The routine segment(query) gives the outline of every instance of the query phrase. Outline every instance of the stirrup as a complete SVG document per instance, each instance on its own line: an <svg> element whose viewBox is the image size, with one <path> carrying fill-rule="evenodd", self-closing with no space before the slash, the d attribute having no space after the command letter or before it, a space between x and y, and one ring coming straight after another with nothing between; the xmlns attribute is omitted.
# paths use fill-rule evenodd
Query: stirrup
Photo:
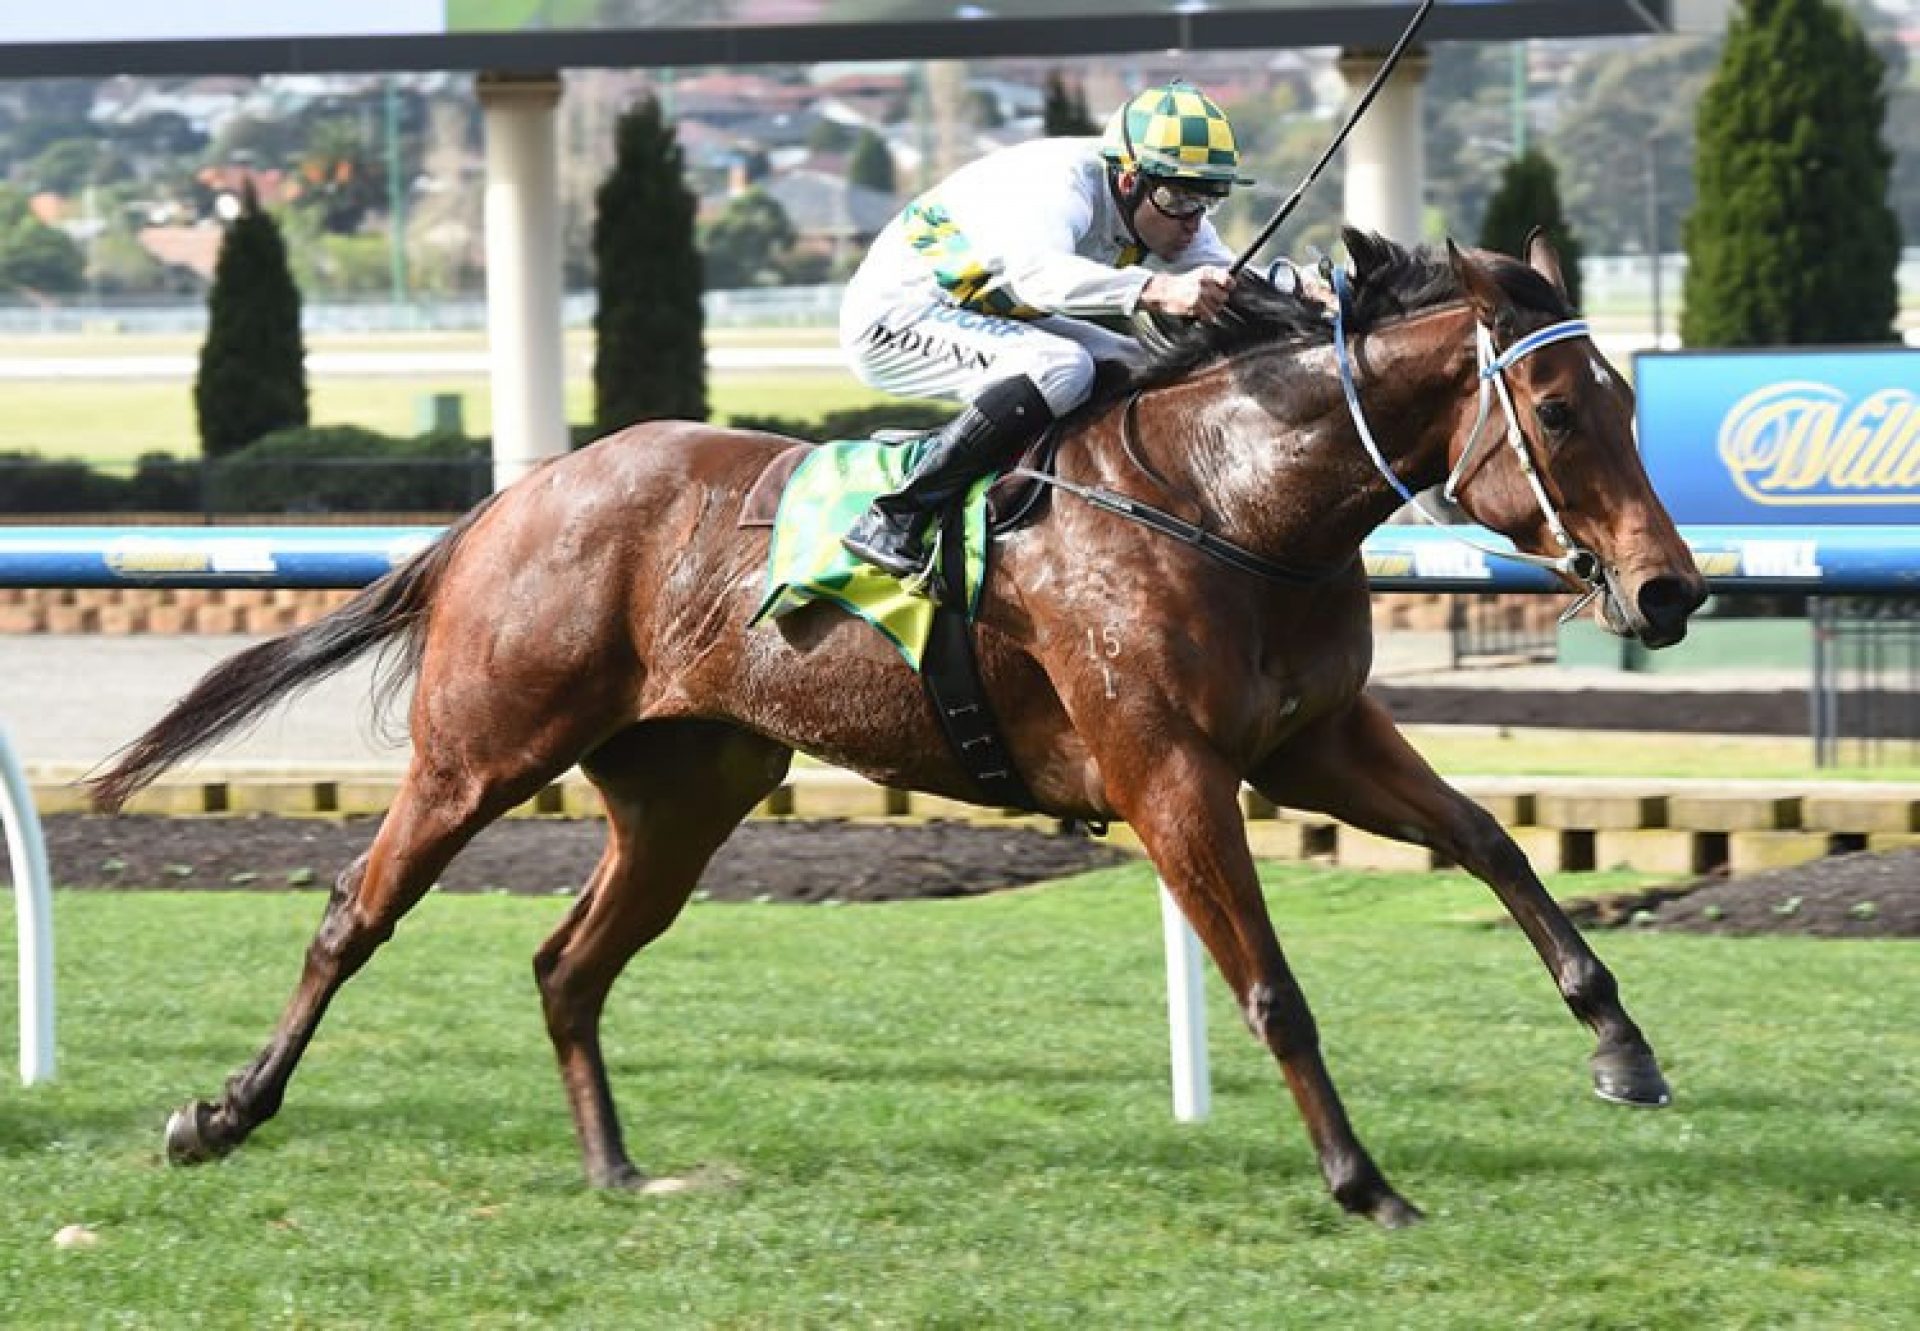
<svg viewBox="0 0 1920 1331"><path fill-rule="evenodd" d="M928 543L925 561L919 571L909 576L898 578L900 585L909 595L925 599L937 606L943 604L940 594L940 581L938 577L940 551L937 540Z"/></svg>

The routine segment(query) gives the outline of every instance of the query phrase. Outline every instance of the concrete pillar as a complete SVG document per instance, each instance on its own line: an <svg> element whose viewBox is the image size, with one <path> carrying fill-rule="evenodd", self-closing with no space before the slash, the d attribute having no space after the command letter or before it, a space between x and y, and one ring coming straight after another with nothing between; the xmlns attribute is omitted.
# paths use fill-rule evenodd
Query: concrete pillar
<svg viewBox="0 0 1920 1331"><path fill-rule="evenodd" d="M1429 59L1417 47L1405 55L1346 143L1344 214L1348 223L1405 244L1421 242L1425 177L1422 115L1423 85ZM1343 49L1337 65L1355 100L1364 91L1385 61L1385 51Z"/></svg>
<svg viewBox="0 0 1920 1331"><path fill-rule="evenodd" d="M556 111L563 87L557 74L482 72L475 83L484 114L487 174L484 212L489 339L491 363L494 485L497 490L514 482L542 458L564 454L569 444L564 398L563 272L557 156Z"/></svg>

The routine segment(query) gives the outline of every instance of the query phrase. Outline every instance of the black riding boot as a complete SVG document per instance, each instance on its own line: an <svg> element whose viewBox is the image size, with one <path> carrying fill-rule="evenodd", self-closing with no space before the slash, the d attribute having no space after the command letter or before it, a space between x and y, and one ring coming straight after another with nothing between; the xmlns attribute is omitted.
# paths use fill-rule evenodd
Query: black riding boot
<svg viewBox="0 0 1920 1331"><path fill-rule="evenodd" d="M934 435L911 474L898 490L878 497L842 539L842 544L853 556L902 580L917 576L929 565L924 536L940 510L991 469L1010 460L1054 419L1045 399L1029 378L1021 376L994 384Z"/></svg>

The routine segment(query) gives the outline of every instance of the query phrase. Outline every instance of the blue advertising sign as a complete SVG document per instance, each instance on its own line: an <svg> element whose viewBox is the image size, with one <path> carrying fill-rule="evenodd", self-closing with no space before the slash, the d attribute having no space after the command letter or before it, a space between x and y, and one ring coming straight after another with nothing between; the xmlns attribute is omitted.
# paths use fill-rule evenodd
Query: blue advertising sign
<svg viewBox="0 0 1920 1331"><path fill-rule="evenodd" d="M1647 472L1676 522L1683 524L1920 524L1920 350L1889 348L1827 351L1797 350L1647 353L1635 357L1639 439Z"/></svg>

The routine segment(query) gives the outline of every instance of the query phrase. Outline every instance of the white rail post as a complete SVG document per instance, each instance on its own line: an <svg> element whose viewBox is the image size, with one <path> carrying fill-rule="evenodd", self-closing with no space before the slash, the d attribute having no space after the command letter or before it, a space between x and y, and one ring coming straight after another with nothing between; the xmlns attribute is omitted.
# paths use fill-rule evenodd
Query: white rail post
<svg viewBox="0 0 1920 1331"><path fill-rule="evenodd" d="M53 956L50 880L44 840L30 789L3 730L0 730L0 780L5 784L0 801L16 901L20 1015L20 1065L22 1082L29 1086L52 1079L55 1067L54 1038Z"/></svg>
<svg viewBox="0 0 1920 1331"><path fill-rule="evenodd" d="M1199 941L1163 881L1157 880L1162 916L1166 960L1173 1110L1177 1122L1202 1122L1210 1115L1210 1079L1205 1015L1204 974Z"/></svg>

